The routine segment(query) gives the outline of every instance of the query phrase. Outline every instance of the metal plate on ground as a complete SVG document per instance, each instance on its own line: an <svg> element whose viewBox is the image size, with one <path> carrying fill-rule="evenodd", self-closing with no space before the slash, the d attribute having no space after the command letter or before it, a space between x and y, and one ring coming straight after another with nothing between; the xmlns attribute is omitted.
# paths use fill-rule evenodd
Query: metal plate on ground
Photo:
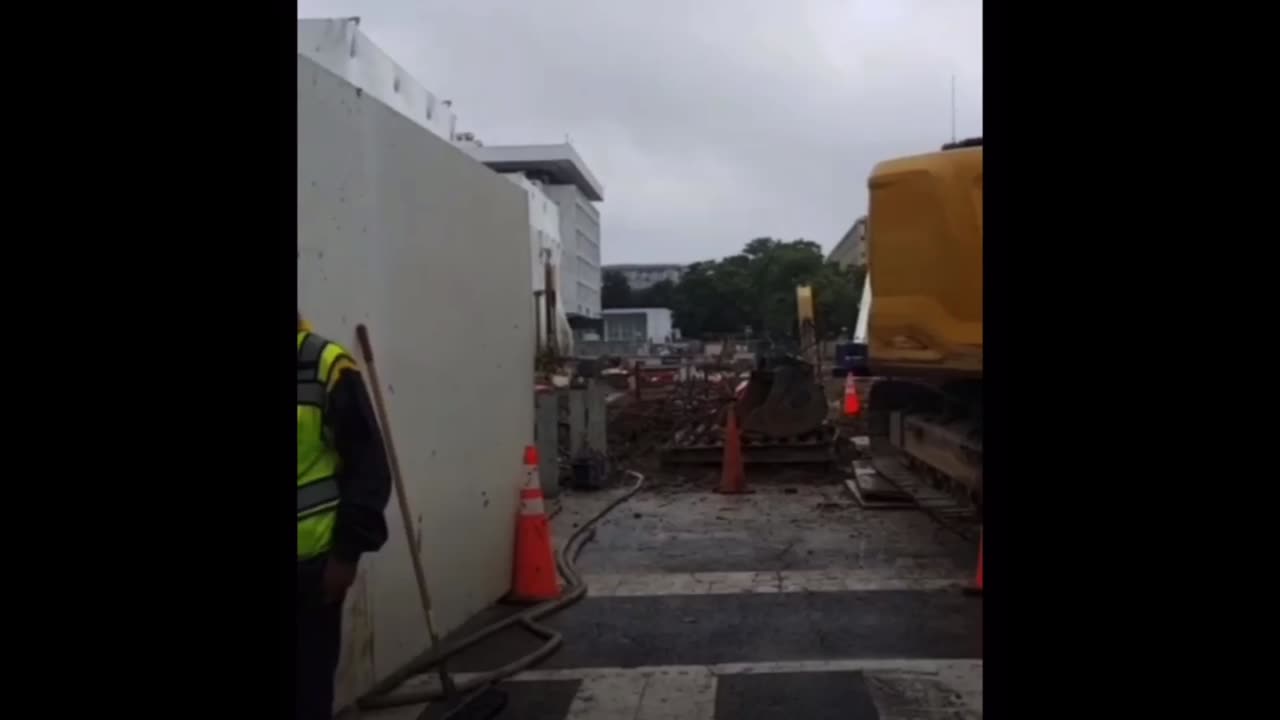
<svg viewBox="0 0 1280 720"><path fill-rule="evenodd" d="M949 681L923 674L884 672L867 672L866 682L883 720L977 720L982 717L980 693L981 685L981 670L974 674L970 673L968 677L950 677ZM978 691L975 697L975 685Z"/></svg>
<svg viewBox="0 0 1280 720"><path fill-rule="evenodd" d="M915 505L943 517L961 520L977 518L977 511L974 506L948 493L933 487L917 473L913 471L897 457L890 455L876 455L867 460L858 460L854 462L855 472L865 474L874 474L883 482L891 484L907 494L913 499Z"/></svg>
<svg viewBox="0 0 1280 720"><path fill-rule="evenodd" d="M480 717L493 718L500 720L563 720L568 717L569 710L583 681L571 680L505 682L500 685L498 691L504 695L505 704L496 715L483 713L489 709L478 704L463 709L456 717L467 720ZM419 716L420 720L448 720L456 716L448 712L444 703L431 705Z"/></svg>
<svg viewBox="0 0 1280 720"><path fill-rule="evenodd" d="M885 481L877 475L869 474L863 474L845 480L845 485L850 491L858 505L865 509L916 509L916 504L911 497Z"/></svg>
<svg viewBox="0 0 1280 720"><path fill-rule="evenodd" d="M859 720L876 720L880 717L862 672L844 672L773 673L724 675L717 678L715 713L716 720Z"/></svg>

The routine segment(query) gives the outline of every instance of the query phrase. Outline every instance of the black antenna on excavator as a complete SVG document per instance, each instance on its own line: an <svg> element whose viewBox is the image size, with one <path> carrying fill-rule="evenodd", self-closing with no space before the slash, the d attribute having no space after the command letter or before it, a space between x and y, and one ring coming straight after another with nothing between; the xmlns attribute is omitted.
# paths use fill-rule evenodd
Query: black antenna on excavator
<svg viewBox="0 0 1280 720"><path fill-rule="evenodd" d="M956 76L952 73L951 80L951 143L956 143Z"/></svg>

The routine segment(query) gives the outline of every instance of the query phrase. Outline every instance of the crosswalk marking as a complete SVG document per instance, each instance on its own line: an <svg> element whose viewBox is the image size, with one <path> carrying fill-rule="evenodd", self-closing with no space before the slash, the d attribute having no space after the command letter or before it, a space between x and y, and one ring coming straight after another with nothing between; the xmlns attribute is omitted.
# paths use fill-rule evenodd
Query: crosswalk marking
<svg viewBox="0 0 1280 720"><path fill-rule="evenodd" d="M921 573L915 576L898 569L872 570L824 569L764 572L655 573L651 574L589 574L585 576L590 597L762 593L782 593L907 590L924 591L963 589L970 579L953 572Z"/></svg>
<svg viewBox="0 0 1280 720"><path fill-rule="evenodd" d="M983 663L982 659L825 659L817 660L769 661L696 665L643 666L630 668L612 667L599 667L535 669L525 671L509 679L514 682L527 681L587 680L630 676L634 677L653 676L694 676L704 673L714 676L733 674L853 671L893 673L941 677L980 683ZM460 682L476 675L456 672L455 678ZM430 684L436 676L421 676L417 679Z"/></svg>
<svg viewBox="0 0 1280 720"><path fill-rule="evenodd" d="M518 674L506 682L529 682L578 680L582 682L566 715L566 720L714 720L717 678L730 675L811 672L863 671L884 720L924 716L980 718L982 713L982 659L832 659L731 663L709 665L535 669ZM410 720L417 717L423 706L364 714L370 720ZM436 675L420 676L406 683L406 689L435 686ZM454 679L461 684L479 674L457 673ZM904 697L903 689L923 688L918 697ZM885 689L898 690L885 696Z"/></svg>

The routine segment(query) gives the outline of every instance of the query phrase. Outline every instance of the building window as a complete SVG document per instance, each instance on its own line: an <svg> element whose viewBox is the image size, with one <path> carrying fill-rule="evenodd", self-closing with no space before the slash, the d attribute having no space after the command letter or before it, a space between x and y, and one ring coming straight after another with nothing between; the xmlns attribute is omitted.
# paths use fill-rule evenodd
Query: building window
<svg viewBox="0 0 1280 720"><path fill-rule="evenodd" d="M590 237L579 229L575 229L575 236L578 252L594 260L598 260L599 254L599 245Z"/></svg>

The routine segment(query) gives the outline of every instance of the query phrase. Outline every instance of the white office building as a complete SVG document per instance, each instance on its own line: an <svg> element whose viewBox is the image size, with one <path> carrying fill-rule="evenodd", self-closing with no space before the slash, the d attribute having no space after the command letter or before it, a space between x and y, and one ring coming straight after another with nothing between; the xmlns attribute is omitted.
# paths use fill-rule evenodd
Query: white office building
<svg viewBox="0 0 1280 720"><path fill-rule="evenodd" d="M539 338L546 338L546 283L549 267L553 284L552 288L558 298L563 296L559 269L562 263L562 242L560 236L560 216L558 204L549 197L543 184L520 173L509 173L503 175L523 190L527 195L530 221L531 272L535 317ZM557 344L562 351L569 352L572 348L572 332L568 323L564 302L559 300L556 306L556 315L554 321L554 331Z"/></svg>
<svg viewBox="0 0 1280 720"><path fill-rule="evenodd" d="M570 144L503 146L482 145L469 137L460 145L475 158L497 172L505 174L519 174L538 185L541 191L557 206L561 252L558 268L559 304L571 321L576 317L599 321L601 314L601 215L594 203L603 202L603 188Z"/></svg>
<svg viewBox="0 0 1280 720"><path fill-rule="evenodd" d="M832 250L826 260L836 262L841 268L856 267L866 267L868 258L867 235L867 217L859 217Z"/></svg>
<svg viewBox="0 0 1280 720"><path fill-rule="evenodd" d="M672 310L666 308L614 308L603 310L603 339L607 341L628 342L669 343L679 339L679 333L673 326Z"/></svg>
<svg viewBox="0 0 1280 720"><path fill-rule="evenodd" d="M536 293L545 289L545 264L549 262L556 267L561 263L562 245L560 234L559 209L555 201L548 196L543 185L517 172L503 175L524 190L529 203L531 255L533 260L532 275L533 288Z"/></svg>
<svg viewBox="0 0 1280 720"><path fill-rule="evenodd" d="M568 312L591 318L600 318L602 274L600 261L601 247L600 213L576 185L552 185L547 188L548 195L555 200L560 209L561 227L561 241L566 250L564 257L565 306Z"/></svg>

